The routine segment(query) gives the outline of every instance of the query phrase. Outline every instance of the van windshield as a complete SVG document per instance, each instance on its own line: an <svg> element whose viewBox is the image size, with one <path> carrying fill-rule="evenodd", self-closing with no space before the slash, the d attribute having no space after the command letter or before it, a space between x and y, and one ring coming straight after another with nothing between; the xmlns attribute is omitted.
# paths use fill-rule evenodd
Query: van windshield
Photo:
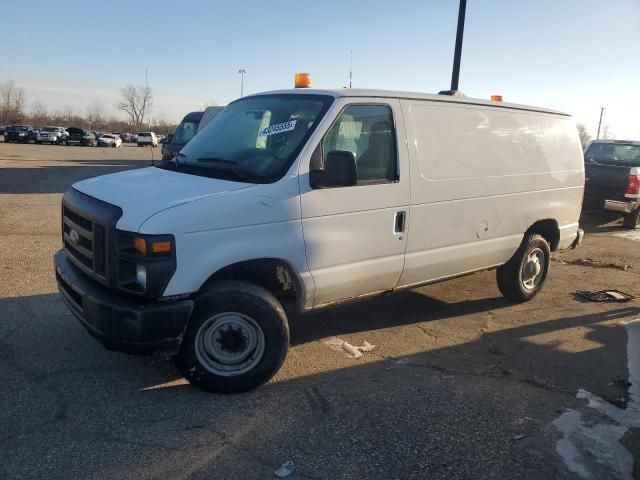
<svg viewBox="0 0 640 480"><path fill-rule="evenodd" d="M608 143L599 143L593 142L585 154L586 159L601 163L607 163L634 166L640 166L640 144Z"/></svg>
<svg viewBox="0 0 640 480"><path fill-rule="evenodd" d="M184 145L190 141L195 135L198 127L199 122L183 121L177 128L172 139L171 144Z"/></svg>
<svg viewBox="0 0 640 480"><path fill-rule="evenodd" d="M248 97L233 102L221 112L189 142L166 168L174 168L181 172L253 183L271 183L281 178L290 166L329 107L332 101L332 96L296 94L274 94Z"/></svg>

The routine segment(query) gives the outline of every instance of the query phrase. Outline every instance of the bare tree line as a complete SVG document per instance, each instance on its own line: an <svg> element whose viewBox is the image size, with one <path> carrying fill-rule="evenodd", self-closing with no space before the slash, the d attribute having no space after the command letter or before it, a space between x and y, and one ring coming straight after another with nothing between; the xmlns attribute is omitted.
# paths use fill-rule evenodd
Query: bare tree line
<svg viewBox="0 0 640 480"><path fill-rule="evenodd" d="M39 99L35 99L28 108L25 91L11 80L4 83L0 83L0 125L23 124L29 124L35 127L40 127L48 125L67 127L77 127L96 131L119 132L132 132L146 130L148 126L148 116L153 97L151 89L147 87L138 87L129 84L121 90L121 100L113 107L127 114L128 120L123 120L115 117L106 115L104 103L99 100L94 100L82 113L69 106L49 111ZM172 132L176 126L163 119L159 119L152 124L152 130L158 133L166 134Z"/></svg>

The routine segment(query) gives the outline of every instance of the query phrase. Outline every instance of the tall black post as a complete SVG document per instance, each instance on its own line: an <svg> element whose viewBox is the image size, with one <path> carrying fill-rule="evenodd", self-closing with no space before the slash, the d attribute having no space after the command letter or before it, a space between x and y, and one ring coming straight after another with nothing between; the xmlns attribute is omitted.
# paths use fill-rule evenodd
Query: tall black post
<svg viewBox="0 0 640 480"><path fill-rule="evenodd" d="M597 135L596 139L599 139L601 127L603 114L605 107L601 107L601 109L599 121L598 126Z"/></svg>
<svg viewBox="0 0 640 480"><path fill-rule="evenodd" d="M463 39L464 28L466 8L466 0L460 0L455 49L452 75L451 82L451 91L455 91L458 90L459 82L459 75L461 55Z"/></svg>

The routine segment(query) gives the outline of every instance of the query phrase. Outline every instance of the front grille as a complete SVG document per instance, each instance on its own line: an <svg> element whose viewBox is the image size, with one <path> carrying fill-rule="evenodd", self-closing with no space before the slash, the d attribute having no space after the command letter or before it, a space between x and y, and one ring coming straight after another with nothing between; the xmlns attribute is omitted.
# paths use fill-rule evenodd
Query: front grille
<svg viewBox="0 0 640 480"><path fill-rule="evenodd" d="M107 261L106 256L107 252L106 245L106 231L105 226L86 217L81 212L72 210L68 205L63 205L62 232L64 247L70 260L81 269L103 283L107 283L106 270Z"/></svg>

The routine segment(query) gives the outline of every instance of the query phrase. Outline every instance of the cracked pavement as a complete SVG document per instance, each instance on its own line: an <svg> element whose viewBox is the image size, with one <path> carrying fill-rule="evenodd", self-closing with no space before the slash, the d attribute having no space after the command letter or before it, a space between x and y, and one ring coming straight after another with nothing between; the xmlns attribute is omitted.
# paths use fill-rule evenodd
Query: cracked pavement
<svg viewBox="0 0 640 480"><path fill-rule="evenodd" d="M273 471L290 459L296 464L292 478L476 479L489 478L579 478L555 451L561 435L552 422L570 409L588 413L597 423L599 414L576 396L581 388L623 409L628 403L627 334L621 323L640 316L640 302L601 304L586 302L572 295L576 289L618 288L640 298L640 242L614 235L621 229L605 215L585 216L586 237L584 247L556 255L543 293L527 304L511 305L499 295L493 272L483 272L451 281L290 319L292 347L282 370L270 384L246 394L225 396L204 393L186 384L169 359L136 357L106 351L82 329L57 296L51 258L60 245L59 204L62 192L78 179L149 164L150 149L113 149L0 144L0 385L0 479L97 479L116 478L253 479L274 478ZM338 337L356 346L366 341L377 347L354 359L323 344L329 337ZM637 439L624 441L638 462Z"/></svg>

